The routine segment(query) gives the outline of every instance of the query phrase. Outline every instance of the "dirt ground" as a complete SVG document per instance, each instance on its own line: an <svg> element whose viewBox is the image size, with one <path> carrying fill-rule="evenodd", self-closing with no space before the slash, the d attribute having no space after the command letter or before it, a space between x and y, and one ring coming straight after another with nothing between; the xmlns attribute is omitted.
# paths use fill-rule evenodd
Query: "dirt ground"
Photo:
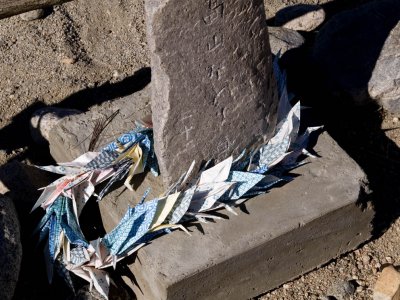
<svg viewBox="0 0 400 300"><path fill-rule="evenodd" d="M143 1L126 1L114 0L100 1L76 1L49 9L44 19L25 22L18 16L0 21L0 127L4 129L0 135L0 148L10 152L22 152L28 143L29 135L27 121L34 110L43 106L56 104L60 107L73 107L85 110L97 102L135 91L135 73L149 66L143 16ZM18 136L11 139L12 128L25 124ZM5 152L0 155L0 162L5 162ZM107 87L117 83L118 90Z"/></svg>
<svg viewBox="0 0 400 300"><path fill-rule="evenodd" d="M47 147L33 145L29 130L29 118L36 109L49 105L84 110L97 103L134 92L140 85L140 81L149 81L149 61L145 36L142 1L116 0L99 1L89 0L79 0L48 10L44 20L24 21L18 16L0 21L0 166L12 160L38 162L51 161ZM373 192L376 215L372 240L354 251L343 256L260 297L262 299L371 299L373 286L381 269L386 264L400 265L400 222L398 218L400 211L399 200L400 125L399 116L388 114L374 106L365 108L346 108L343 103L335 104L333 109L319 105L313 99L319 95L304 94L305 101L315 108L316 113L328 131L367 173ZM29 287L29 292L17 291L16 299L39 299L46 295L44 291L36 291L32 284L26 283L18 288Z"/></svg>

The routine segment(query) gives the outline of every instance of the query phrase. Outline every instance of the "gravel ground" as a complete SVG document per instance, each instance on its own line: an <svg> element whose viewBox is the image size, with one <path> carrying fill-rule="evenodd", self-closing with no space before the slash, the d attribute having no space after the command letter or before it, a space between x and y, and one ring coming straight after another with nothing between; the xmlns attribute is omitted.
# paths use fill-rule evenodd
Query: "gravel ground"
<svg viewBox="0 0 400 300"><path fill-rule="evenodd" d="M145 39L142 1L116 0L99 1L91 0L79 0L51 9L44 19L26 22L17 16L0 21L0 146L0 166L13 159L35 161L39 152L45 162L49 161L47 147L36 148L29 135L28 119L35 109L49 105L85 110L95 103L133 92L139 88L138 81L149 80L149 62ZM321 109L321 116L329 132L363 168L369 177L375 196L374 204L377 211L374 239L360 248L337 259L260 297L266 299L370 299L373 286L382 267L386 264L400 265L400 250L397 246L400 239L399 205L398 172L400 137L400 116L386 114L375 110L371 113L353 112L341 113L341 122L331 118L328 112ZM45 296L45 287L40 291L19 292L17 299L39 299ZM23 287L35 288L32 284L26 283Z"/></svg>

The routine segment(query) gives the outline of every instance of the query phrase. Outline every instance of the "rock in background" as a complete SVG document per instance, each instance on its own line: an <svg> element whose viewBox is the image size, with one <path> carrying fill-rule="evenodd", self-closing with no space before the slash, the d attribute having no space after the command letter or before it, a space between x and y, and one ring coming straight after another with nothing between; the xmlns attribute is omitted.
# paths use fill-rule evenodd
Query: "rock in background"
<svg viewBox="0 0 400 300"><path fill-rule="evenodd" d="M400 1L396 0L379 0L364 5L352 10L345 11L336 15L323 26L316 39L313 51L313 59L324 79L324 83L330 92L346 97L350 97L356 104L364 104L368 102L370 98L368 91L368 85L376 63L381 53L383 47L391 31L395 26L400 18Z"/></svg>
<svg viewBox="0 0 400 300"><path fill-rule="evenodd" d="M382 49L379 57L377 61L370 80L368 86L369 95L374 99L378 100L381 105L387 110L393 113L400 113L400 21L390 33Z"/></svg>
<svg viewBox="0 0 400 300"><path fill-rule="evenodd" d="M19 275L22 256L22 248L20 238L20 232L18 216L13 203L11 199L0 194L0 299L5 300L12 299Z"/></svg>
<svg viewBox="0 0 400 300"><path fill-rule="evenodd" d="M297 48L303 45L305 41L301 34L293 30L281 27L268 27L269 39L270 43L271 51L275 56L279 51L282 56L286 51Z"/></svg>

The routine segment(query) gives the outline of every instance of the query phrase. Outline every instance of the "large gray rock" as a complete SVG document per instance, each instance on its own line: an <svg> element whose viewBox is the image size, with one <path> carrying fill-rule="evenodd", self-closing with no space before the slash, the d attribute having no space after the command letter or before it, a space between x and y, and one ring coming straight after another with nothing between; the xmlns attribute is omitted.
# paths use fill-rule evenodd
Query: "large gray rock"
<svg viewBox="0 0 400 300"><path fill-rule="evenodd" d="M269 138L275 126L277 100L276 89L272 71L272 58L268 41L268 35L263 4L262 0L246 1L219 0L197 1L175 0L148 0L145 5L148 30L148 42L151 53L153 90L152 101L155 148L162 176L166 183L171 183L187 170L193 160L199 163L203 160L214 159L218 161L232 154L237 155L244 149L253 147Z"/></svg>
<svg viewBox="0 0 400 300"><path fill-rule="evenodd" d="M322 27L316 39L312 57L317 66L327 88L333 93L351 98L357 104L364 104L370 101L370 96L368 90L369 81L385 43L391 31L396 25L400 18L400 1L396 0L379 0L361 6L355 9L343 12L336 15L326 24ZM384 70L394 75L396 71Z"/></svg>
<svg viewBox="0 0 400 300"><path fill-rule="evenodd" d="M293 30L281 27L268 27L271 52L275 55L280 51L281 56L288 50L297 48L304 44L305 41L301 34Z"/></svg>
<svg viewBox="0 0 400 300"><path fill-rule="evenodd" d="M135 128L135 121L147 116L151 115L150 103L149 86L142 90L128 96L110 101L105 102L100 105L95 106L85 113L65 117L52 128L49 135L49 145L51 154L57 162L71 161L89 150L89 146L93 135L96 124L102 123L115 112L119 111L102 132L98 135L98 139L94 146L94 150L97 150L108 143L114 140L120 135Z"/></svg>
<svg viewBox="0 0 400 300"><path fill-rule="evenodd" d="M371 97L379 101L385 109L393 113L400 113L400 21L391 32L386 40L374 69L370 80L368 84L368 90Z"/></svg>
<svg viewBox="0 0 400 300"><path fill-rule="evenodd" d="M72 115L81 113L82 112L74 109L66 109L54 107L45 107L34 112L31 118L30 123L31 136L35 142L40 144L47 143L52 128L61 121L62 118Z"/></svg>
<svg viewBox="0 0 400 300"><path fill-rule="evenodd" d="M294 6L290 6L281 10L276 14L275 21L275 25L294 30L299 31L311 31L315 29L322 24L325 19L325 12L321 6L315 5L296 5Z"/></svg>
<svg viewBox="0 0 400 300"><path fill-rule="evenodd" d="M22 254L22 248L20 238L20 232L18 216L13 203L11 199L0 194L0 298L5 300L12 299L18 278L21 264Z"/></svg>
<svg viewBox="0 0 400 300"><path fill-rule="evenodd" d="M247 201L245 210L235 209L239 216L233 216L224 211L219 212L230 217L225 220L219 220L215 223L201 224L202 232L195 226L190 226L191 236L179 231L157 238L150 244L139 250L134 263L130 266L138 284L134 288L138 299L248 299L261 294L305 273L354 248L371 237L372 223L374 212L366 196L368 185L365 174L361 169L333 140L327 133L320 136L314 149L322 156L295 170L299 176L290 183ZM116 212L112 209L102 211L103 219L113 219L114 225L122 218L124 212L119 212L119 220L107 217Z"/></svg>

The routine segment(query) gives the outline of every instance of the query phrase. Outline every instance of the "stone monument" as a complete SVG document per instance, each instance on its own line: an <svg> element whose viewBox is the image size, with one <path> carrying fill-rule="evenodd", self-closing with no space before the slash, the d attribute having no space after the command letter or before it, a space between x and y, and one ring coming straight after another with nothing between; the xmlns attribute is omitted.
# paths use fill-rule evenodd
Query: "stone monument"
<svg viewBox="0 0 400 300"><path fill-rule="evenodd" d="M271 137L275 125L277 101L276 84L273 78L272 59L269 43L263 0L147 0L145 5L148 41L151 54L152 78L152 105L155 147L160 169L165 183L169 184L177 180L180 175L187 170L193 160L199 163L203 160L214 159L218 161L232 155L238 155L242 150L251 148Z"/></svg>

